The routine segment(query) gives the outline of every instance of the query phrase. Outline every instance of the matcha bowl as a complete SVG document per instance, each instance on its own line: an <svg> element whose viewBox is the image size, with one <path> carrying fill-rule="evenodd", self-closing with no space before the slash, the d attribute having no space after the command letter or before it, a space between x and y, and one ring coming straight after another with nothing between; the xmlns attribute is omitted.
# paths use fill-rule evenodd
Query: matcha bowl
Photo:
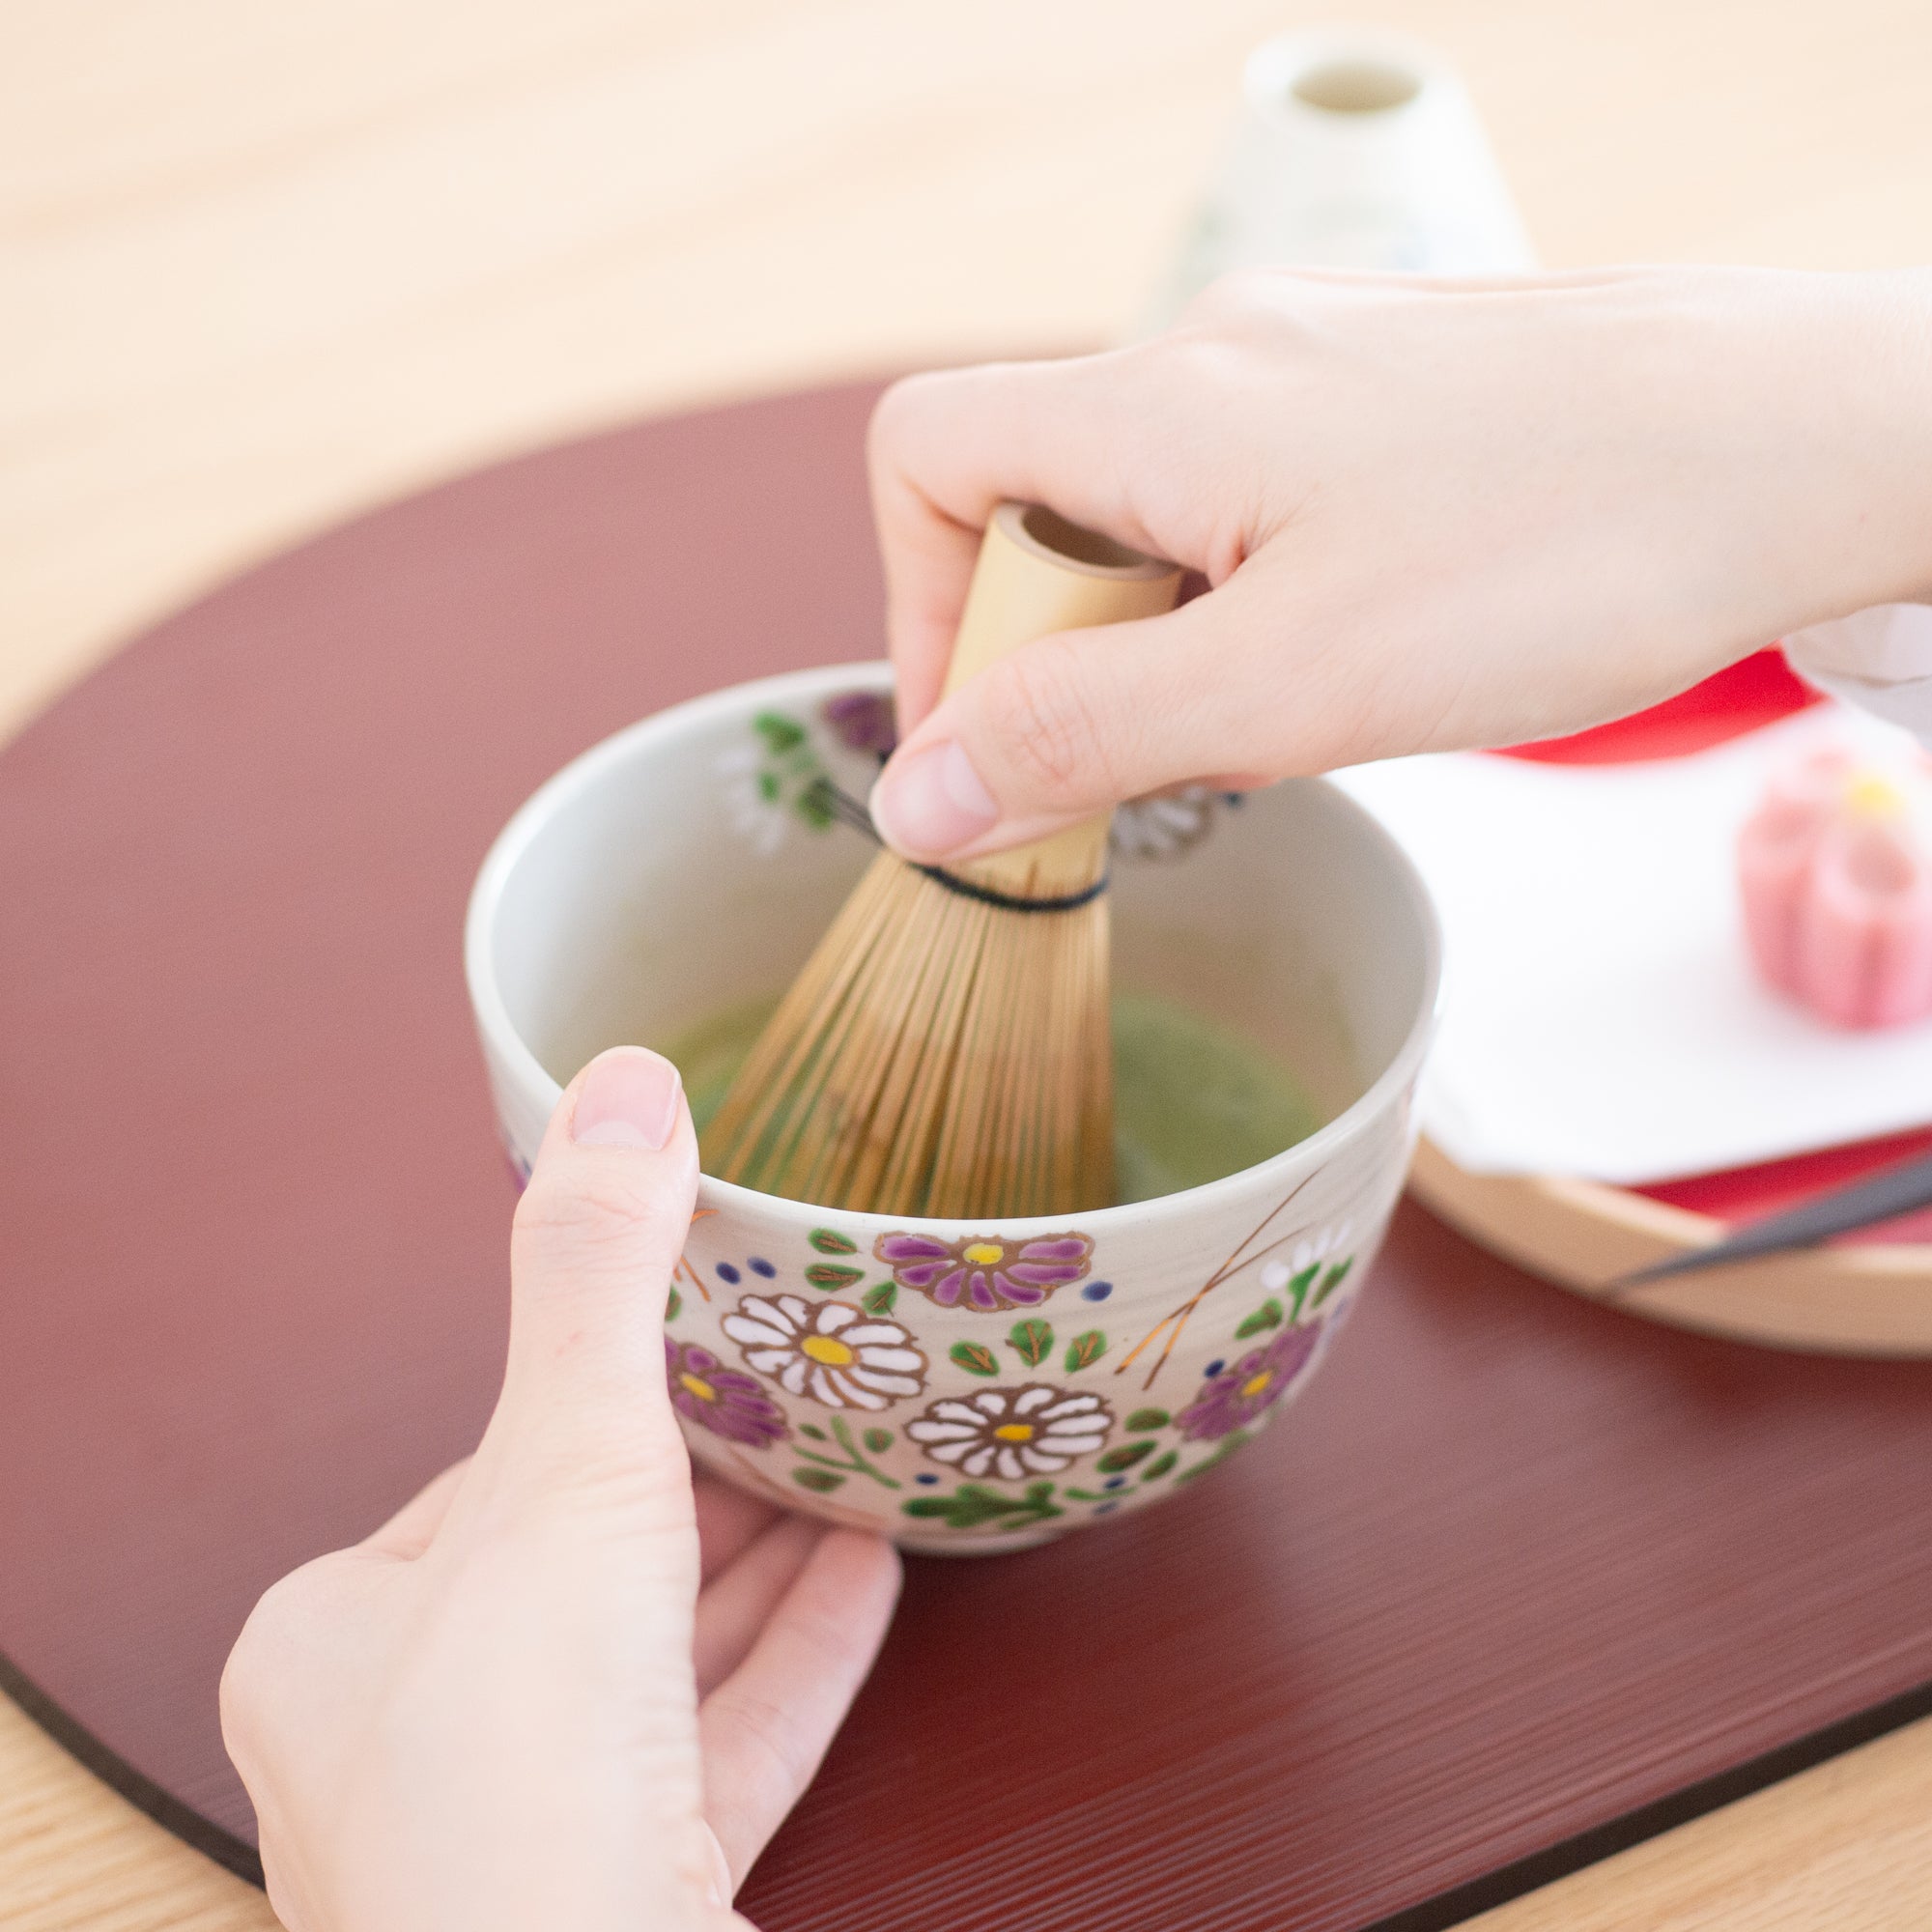
<svg viewBox="0 0 1932 1932"><path fill-rule="evenodd" d="M1113 898L1122 1201L1072 1215L980 1224L828 1211L706 1178L668 1307L666 1372L695 1462L771 1499L932 1552L1018 1548L1184 1490L1275 1419L1315 1372L1349 1314L1401 1188L1413 1140L1410 1097L1435 1021L1440 974L1438 930L1420 879L1378 825L1325 782L1298 780L1236 801L1205 791L1125 807L1116 826ZM469 907L466 969L503 1140L514 1169L525 1176L563 1082L606 1046L641 1041L677 1058L700 1119L875 849L828 809L829 787L863 798L890 737L889 670L865 664L802 671L723 691L642 722L582 755L524 805L486 858Z"/></svg>

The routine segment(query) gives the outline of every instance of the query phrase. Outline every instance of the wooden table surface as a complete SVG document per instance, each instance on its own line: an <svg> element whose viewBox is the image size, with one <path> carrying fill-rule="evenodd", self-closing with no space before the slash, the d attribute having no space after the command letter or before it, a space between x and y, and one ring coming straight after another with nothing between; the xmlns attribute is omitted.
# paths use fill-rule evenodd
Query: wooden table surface
<svg viewBox="0 0 1932 1932"><path fill-rule="evenodd" d="M1222 135L1244 48L1284 25L1358 17L1426 35L1462 65L1548 263L1690 258L1853 268L1932 260L1932 121L1922 110L1932 18L1922 0L1334 0L1309 10L1275 0L65 0L10 12L0 41L0 730L14 727L158 611L345 513L496 456L628 415L895 366L1103 337L1130 317ZM1919 1927L1932 1921L1932 1721L1928 1719L1487 1916L1486 1932L1715 1926ZM273 1925L262 1896L175 1841L89 1776L0 1699L0 1921L22 1932L239 1931Z"/></svg>

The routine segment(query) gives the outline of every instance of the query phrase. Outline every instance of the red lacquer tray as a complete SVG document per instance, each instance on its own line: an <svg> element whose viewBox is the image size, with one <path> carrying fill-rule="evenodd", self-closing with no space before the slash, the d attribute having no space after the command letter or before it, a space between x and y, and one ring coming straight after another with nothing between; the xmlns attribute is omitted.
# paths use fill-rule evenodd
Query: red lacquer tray
<svg viewBox="0 0 1932 1932"><path fill-rule="evenodd" d="M460 918L474 866L517 802L575 752L639 715L731 679L877 651L880 597L861 462L868 391L853 388L638 427L497 468L351 525L240 580L142 638L1 755L0 1111L0 1639L8 1685L60 1736L186 1837L249 1872L254 1821L218 1744L214 1685L254 1596L296 1562L363 1533L477 1436L500 1371L510 1206L461 985ZM766 1931L1306 1932L1438 1926L1932 1706L1932 1366L1782 1355L1652 1325L1550 1291L1406 1207L1335 1356L1289 1418L1175 1504L1015 1558L912 1564L904 1606L879 1667L813 1791L754 1875L743 1903ZM754 569L734 535L765 532Z"/></svg>

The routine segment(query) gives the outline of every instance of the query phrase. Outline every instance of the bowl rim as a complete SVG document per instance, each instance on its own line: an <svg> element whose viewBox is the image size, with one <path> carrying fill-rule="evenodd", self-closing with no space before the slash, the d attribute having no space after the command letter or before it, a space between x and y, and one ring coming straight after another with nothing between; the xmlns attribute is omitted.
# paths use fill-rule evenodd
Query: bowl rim
<svg viewBox="0 0 1932 1932"><path fill-rule="evenodd" d="M682 736L718 718L832 688L892 689L892 668L880 659L803 668L724 687L655 712L590 746L543 782L516 810L493 842L476 874L466 911L464 937L465 975L475 1023L486 1046L526 1087L551 1093L551 1109L563 1091L511 1023L495 970L492 940L508 881L537 837L570 806L656 740ZM1002 1231L1037 1238L1074 1219L1097 1235L1149 1219L1227 1206L1304 1168L1320 1166L1382 1115L1419 1073L1440 1021L1444 996L1443 941L1439 917L1417 867L1379 821L1346 792L1318 774L1310 777L1369 836L1399 882L1422 936L1422 992L1397 1051L1358 1096L1315 1133L1261 1162L1179 1192L1066 1214L997 1217ZM986 1219L890 1215L828 1208L765 1193L702 1173L698 1192L709 1203L814 1221L831 1213L885 1231L913 1220L920 1227L958 1237L986 1225Z"/></svg>

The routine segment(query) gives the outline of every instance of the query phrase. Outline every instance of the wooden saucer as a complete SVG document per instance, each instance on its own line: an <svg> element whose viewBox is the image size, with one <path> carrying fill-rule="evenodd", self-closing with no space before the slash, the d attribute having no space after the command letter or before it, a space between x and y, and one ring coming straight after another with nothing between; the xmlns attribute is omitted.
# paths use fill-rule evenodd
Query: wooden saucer
<svg viewBox="0 0 1932 1932"><path fill-rule="evenodd" d="M1630 1272L1719 1239L1732 1225L1725 1219L1621 1187L1581 1179L1466 1173L1426 1138L1418 1149L1408 1184L1423 1204L1472 1239L1524 1268L1591 1297L1654 1321L1777 1347L1859 1355L1932 1356L1932 1242L1878 1242L1825 1246L1691 1273L1620 1291L1608 1285Z"/></svg>

